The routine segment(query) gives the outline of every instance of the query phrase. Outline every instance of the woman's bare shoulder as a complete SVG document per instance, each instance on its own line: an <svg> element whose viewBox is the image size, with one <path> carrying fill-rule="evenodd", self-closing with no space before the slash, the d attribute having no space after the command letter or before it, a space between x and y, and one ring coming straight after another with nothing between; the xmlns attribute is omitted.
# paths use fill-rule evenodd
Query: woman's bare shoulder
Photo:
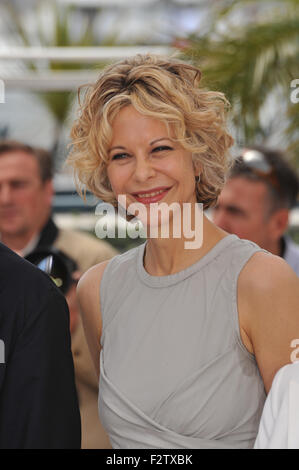
<svg viewBox="0 0 299 470"><path fill-rule="evenodd" d="M240 319L240 325L245 331L249 339L265 384L266 392L270 389L273 377L279 368L290 362L291 346L293 339L299 337L299 278L288 264L280 257L262 252L253 255L240 274L238 286L238 304Z"/></svg>
<svg viewBox="0 0 299 470"><path fill-rule="evenodd" d="M95 289L98 289L100 283L105 269L110 260L105 261L100 263L90 268L83 274L78 283L77 290L79 296L85 294L86 292L89 293Z"/></svg>
<svg viewBox="0 0 299 470"><path fill-rule="evenodd" d="M256 294L261 293L262 295L266 291L276 289L278 285L282 288L286 287L287 288L294 284L299 285L299 281L298 277L290 266L286 262L283 258L272 254L260 251L254 254L247 263L241 272L239 280L239 284L248 290L253 289Z"/></svg>
<svg viewBox="0 0 299 470"><path fill-rule="evenodd" d="M100 341L102 330L102 315L100 305L100 285L104 271L109 261L105 261L96 265L88 270L81 278L77 287L77 295L79 304L86 338L90 353L94 363L97 375L99 376L99 363Z"/></svg>
<svg viewBox="0 0 299 470"><path fill-rule="evenodd" d="M80 279L77 288L77 294L80 307L83 316L90 316L99 322L101 317L100 306L100 286L104 271L109 261L107 260L96 265L92 267L87 271L83 275Z"/></svg>
<svg viewBox="0 0 299 470"><path fill-rule="evenodd" d="M258 252L252 256L243 269L240 274L238 282L238 290L239 304L242 310L242 319L247 329L251 329L249 323L265 324L268 322L273 325L276 317L278 322L287 322L297 321L299 306L299 278L285 260L278 256L263 252ZM285 315L285 320L282 319Z"/></svg>

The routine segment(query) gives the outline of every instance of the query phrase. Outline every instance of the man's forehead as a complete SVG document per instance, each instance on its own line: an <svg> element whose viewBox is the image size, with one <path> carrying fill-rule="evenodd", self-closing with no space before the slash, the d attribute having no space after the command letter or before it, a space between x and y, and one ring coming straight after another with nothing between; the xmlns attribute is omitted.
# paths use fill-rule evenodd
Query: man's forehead
<svg viewBox="0 0 299 470"><path fill-rule="evenodd" d="M28 174L39 174L39 168L38 163L33 155L26 153L22 151L14 151L0 154L0 166L2 175L6 174L11 176L15 175L20 176Z"/></svg>
<svg viewBox="0 0 299 470"><path fill-rule="evenodd" d="M263 182L259 181L252 181L242 177L235 177L228 180L220 195L219 200L221 203L230 205L232 204L248 208L254 206L260 206L266 203L267 187Z"/></svg>

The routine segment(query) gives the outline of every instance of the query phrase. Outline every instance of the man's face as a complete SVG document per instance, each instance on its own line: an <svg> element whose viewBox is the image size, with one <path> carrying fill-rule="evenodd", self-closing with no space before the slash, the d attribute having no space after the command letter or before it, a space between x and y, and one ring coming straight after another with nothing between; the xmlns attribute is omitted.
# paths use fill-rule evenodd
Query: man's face
<svg viewBox="0 0 299 470"><path fill-rule="evenodd" d="M21 236L31 232L39 231L46 221L49 215L53 193L52 181L42 182L37 161L32 155L20 151L4 153L0 155L0 234L10 236Z"/></svg>
<svg viewBox="0 0 299 470"><path fill-rule="evenodd" d="M275 230L274 234L272 216L269 215L269 208L268 191L267 187L263 182L253 181L240 177L234 177L227 182L218 199L218 203L214 210L213 217L215 224L229 233L234 233L242 239L248 239L267 249L269 245L273 243L278 236Z"/></svg>

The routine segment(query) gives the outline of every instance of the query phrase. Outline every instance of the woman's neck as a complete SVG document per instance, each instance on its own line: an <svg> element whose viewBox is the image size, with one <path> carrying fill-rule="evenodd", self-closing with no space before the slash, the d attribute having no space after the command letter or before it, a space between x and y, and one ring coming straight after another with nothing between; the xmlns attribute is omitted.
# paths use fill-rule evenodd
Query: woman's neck
<svg viewBox="0 0 299 470"><path fill-rule="evenodd" d="M202 229L201 246L192 248L185 243L191 241L184 237L178 238L149 238L146 247L144 259L144 266L146 270L150 275L159 276L163 276L180 272L193 264L203 257L207 253L223 238L228 235L227 233L216 226L203 214Z"/></svg>

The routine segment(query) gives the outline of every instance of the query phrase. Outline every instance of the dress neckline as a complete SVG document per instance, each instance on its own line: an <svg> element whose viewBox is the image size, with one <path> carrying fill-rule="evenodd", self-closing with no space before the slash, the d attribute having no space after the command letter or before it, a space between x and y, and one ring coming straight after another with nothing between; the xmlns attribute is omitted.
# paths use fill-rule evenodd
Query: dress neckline
<svg viewBox="0 0 299 470"><path fill-rule="evenodd" d="M238 238L235 234L231 234L226 236L214 245L214 247L199 260L181 271L169 275L161 276L155 276L151 275L145 270L143 262L147 241L137 248L136 265L137 263L137 272L139 277L143 283L151 287L167 287L179 283L197 272L214 259L229 245Z"/></svg>

